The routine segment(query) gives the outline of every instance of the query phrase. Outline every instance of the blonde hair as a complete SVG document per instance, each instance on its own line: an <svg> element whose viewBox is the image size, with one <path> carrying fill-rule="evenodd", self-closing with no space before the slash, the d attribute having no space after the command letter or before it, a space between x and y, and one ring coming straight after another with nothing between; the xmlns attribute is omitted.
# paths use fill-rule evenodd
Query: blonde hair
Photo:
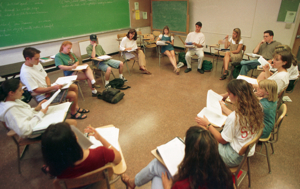
<svg viewBox="0 0 300 189"><path fill-rule="evenodd" d="M59 52L61 53L62 52L64 47L67 45L72 45L72 42L68 41L64 41L61 45ZM69 53L68 56L73 60L75 60L75 58L73 57L71 53Z"/></svg>
<svg viewBox="0 0 300 189"><path fill-rule="evenodd" d="M233 31L237 33L237 36L235 40L236 44L238 44L240 42L241 38L241 30L238 28L234 28ZM233 40L234 40L234 39L233 38Z"/></svg>
<svg viewBox="0 0 300 189"><path fill-rule="evenodd" d="M277 81L273 80L266 79L264 80L259 81L259 85L258 83L259 88L266 90L266 91L268 94L267 98L269 102L270 101L275 102L278 100L277 87L278 87L276 82Z"/></svg>

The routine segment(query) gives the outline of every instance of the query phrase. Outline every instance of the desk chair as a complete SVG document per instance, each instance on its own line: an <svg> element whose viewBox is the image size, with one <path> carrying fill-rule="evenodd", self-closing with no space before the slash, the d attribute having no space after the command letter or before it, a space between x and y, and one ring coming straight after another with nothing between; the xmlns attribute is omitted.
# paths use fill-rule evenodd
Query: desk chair
<svg viewBox="0 0 300 189"><path fill-rule="evenodd" d="M92 68L94 74L94 78L96 74L99 74L102 79L102 82L105 88L105 72L100 69L98 69L98 67L99 63L98 62L97 66L93 65ZM115 76L112 70L111 73L115 79Z"/></svg>
<svg viewBox="0 0 300 189"><path fill-rule="evenodd" d="M263 129L261 129L258 133L255 138L243 146L239 152L239 155L243 155L243 159L239 166L234 167L230 168L230 170L234 176L235 178L235 187L238 188L238 187L246 175L248 175L248 185L249 189L251 185L250 168L250 159L248 156L249 153L252 147L257 143L259 139L262 134ZM243 172L240 176L238 180L237 177L242 167L246 161L247 159L247 171L243 171Z"/></svg>
<svg viewBox="0 0 300 189"><path fill-rule="evenodd" d="M283 102L283 97L287 88L288 87L284 88L278 95L277 108L276 110L278 110L281 106ZM277 117L279 115L276 115L276 119Z"/></svg>
<svg viewBox="0 0 300 189"><path fill-rule="evenodd" d="M14 131L8 128L4 122L2 122L5 128L8 130L7 135L7 136L12 138L17 147L17 157L18 171L20 175L21 173L20 160L22 159L25 152L30 144L39 143L42 141L39 139L28 139L19 137ZM25 146L21 154L20 156L20 148L21 146Z"/></svg>
<svg viewBox="0 0 300 189"><path fill-rule="evenodd" d="M228 65L228 68L230 68L230 79L232 79L233 75L233 71L235 67L234 68L233 63L240 65L240 62L229 62L230 65ZM242 59L243 59L246 48L246 45L243 45L242 50ZM221 75L223 73L224 65L225 64L222 64Z"/></svg>
<svg viewBox="0 0 300 189"><path fill-rule="evenodd" d="M279 135L279 130L282 122L287 112L287 108L286 104L282 104L279 110L277 110L276 114L281 115L276 119L273 130L272 131L268 137L263 139L261 138L260 137L259 141L262 142L262 146L260 150L260 152L257 152L258 154L266 156L269 170L269 173L271 173L271 168L267 144L269 143L271 147L272 151L272 154L274 154L273 142L274 143L276 143L278 141ZM261 153L263 146L265 146L266 150L266 155Z"/></svg>
<svg viewBox="0 0 300 189"><path fill-rule="evenodd" d="M217 57L216 66L218 62L218 58L221 56L224 56L225 54L225 52L220 50L215 49L218 48L220 48L221 45L224 45L224 40L219 40L217 44L211 45L209 45L210 50L210 54L213 55L213 64L215 60L215 56L217 56ZM212 52L212 47L214 50L214 52Z"/></svg>
<svg viewBox="0 0 300 189"><path fill-rule="evenodd" d="M127 34L128 33L119 33L121 34L117 34L117 39L116 40L118 41L119 45L119 47L122 40ZM119 57L121 57L121 53L119 50Z"/></svg>
<svg viewBox="0 0 300 189"><path fill-rule="evenodd" d="M166 56L168 56L162 53L161 52L161 47L164 45L157 45L157 49L159 54L159 65L160 67L161 59L162 57ZM175 48L174 50L175 56L175 58L178 53L176 51L175 53ZM170 35L174 37L174 42L175 40L174 34L172 34Z"/></svg>
<svg viewBox="0 0 300 189"><path fill-rule="evenodd" d="M55 189L63 189L76 188L88 185L95 183L100 184L105 184L106 188L108 189L112 188L109 186L113 184L121 177L119 176L112 180L109 179L113 177L113 171L112 164L110 163L106 165L105 166L90 172L75 178L67 179L60 179L56 178L53 182ZM105 181L105 183L98 183L96 182L101 182L99 181ZM115 186L111 187L114 188L114 187Z"/></svg>
<svg viewBox="0 0 300 189"><path fill-rule="evenodd" d="M144 48L142 40L142 32L141 31L137 31L137 38L139 38L139 40L137 40L137 45Z"/></svg>
<svg viewBox="0 0 300 189"><path fill-rule="evenodd" d="M145 54L145 49L148 48L156 48L157 54L158 52L156 42L157 37L161 34L160 33L159 31L153 31L153 33L151 34L144 34L143 36L143 40L144 52Z"/></svg>
<svg viewBox="0 0 300 189"><path fill-rule="evenodd" d="M300 75L299 77L298 75L298 77L294 82L292 85L292 89L288 91L286 89L286 93L292 93L294 89L296 84L299 80Z"/></svg>

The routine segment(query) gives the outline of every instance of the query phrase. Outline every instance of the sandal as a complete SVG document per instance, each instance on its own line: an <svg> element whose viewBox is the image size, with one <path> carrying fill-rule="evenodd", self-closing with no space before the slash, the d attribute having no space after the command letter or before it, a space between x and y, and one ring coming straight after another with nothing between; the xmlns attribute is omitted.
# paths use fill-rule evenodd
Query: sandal
<svg viewBox="0 0 300 189"><path fill-rule="evenodd" d="M229 74L228 70L225 70L225 75L228 76Z"/></svg>
<svg viewBox="0 0 300 189"><path fill-rule="evenodd" d="M220 79L218 80L225 80L227 76L228 75L222 75Z"/></svg>
<svg viewBox="0 0 300 189"><path fill-rule="evenodd" d="M76 111L79 113L88 113L91 112L87 109L84 109L80 108ZM81 109L81 110L80 111L80 109Z"/></svg>
<svg viewBox="0 0 300 189"><path fill-rule="evenodd" d="M84 119L88 117L84 114L78 112L74 114L71 114L71 119ZM76 115L78 115L79 113L80 115L76 117ZM86 117L83 117L84 116Z"/></svg>
<svg viewBox="0 0 300 189"><path fill-rule="evenodd" d="M122 174L121 179L122 182L126 185L126 189L130 188L128 189L133 189L136 187L134 186L130 186L129 180L130 180L129 176L125 174Z"/></svg>
<svg viewBox="0 0 300 189"><path fill-rule="evenodd" d="M177 68L175 72L178 76L180 72L180 68Z"/></svg>

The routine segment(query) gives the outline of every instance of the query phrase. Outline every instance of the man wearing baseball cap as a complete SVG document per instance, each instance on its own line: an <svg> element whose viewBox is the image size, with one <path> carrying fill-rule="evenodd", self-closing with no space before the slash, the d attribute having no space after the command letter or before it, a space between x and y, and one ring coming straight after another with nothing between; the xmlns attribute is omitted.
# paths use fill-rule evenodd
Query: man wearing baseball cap
<svg viewBox="0 0 300 189"><path fill-rule="evenodd" d="M102 61L94 60L93 61L95 65L96 65L98 69L100 69L105 72L105 86L108 86L110 74L111 72L111 68L119 69L119 78L123 79L126 83L127 80L124 78L123 73L123 62L122 62L118 60L111 59ZM101 45L98 44L98 40L96 35L95 34L91 34L93 35L90 35L90 45L86 47L87 54L92 58L95 58L99 56L106 55L106 54Z"/></svg>

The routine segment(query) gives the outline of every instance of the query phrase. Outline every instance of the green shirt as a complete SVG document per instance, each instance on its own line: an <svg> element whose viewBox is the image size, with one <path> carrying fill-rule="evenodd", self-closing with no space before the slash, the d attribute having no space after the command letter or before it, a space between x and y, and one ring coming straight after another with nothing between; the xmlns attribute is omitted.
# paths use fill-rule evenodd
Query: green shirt
<svg viewBox="0 0 300 189"><path fill-rule="evenodd" d="M279 45L281 45L281 43L276 41L272 41L271 43L267 44L268 43L263 43L260 47L258 53L258 54L263 56L266 60L269 60L273 58L273 54L275 50L275 47Z"/></svg>
<svg viewBox="0 0 300 189"><path fill-rule="evenodd" d="M101 45L98 44L95 48L96 53L96 57L104 55L106 55L106 54ZM90 43L90 45L86 47L87 54L91 57L93 49L93 47Z"/></svg>
<svg viewBox="0 0 300 189"><path fill-rule="evenodd" d="M271 132L274 126L275 122L276 111L277 105L277 100L276 102L268 101L268 99L264 98L260 100L261 105L262 103L264 114L264 126L263 133L261 137L262 138L267 138Z"/></svg>
<svg viewBox="0 0 300 189"><path fill-rule="evenodd" d="M66 54L59 52L59 53L55 55L55 64L57 67L61 65L70 66L77 62L78 60L73 53L69 53L74 57L74 60L72 60L68 54Z"/></svg>

